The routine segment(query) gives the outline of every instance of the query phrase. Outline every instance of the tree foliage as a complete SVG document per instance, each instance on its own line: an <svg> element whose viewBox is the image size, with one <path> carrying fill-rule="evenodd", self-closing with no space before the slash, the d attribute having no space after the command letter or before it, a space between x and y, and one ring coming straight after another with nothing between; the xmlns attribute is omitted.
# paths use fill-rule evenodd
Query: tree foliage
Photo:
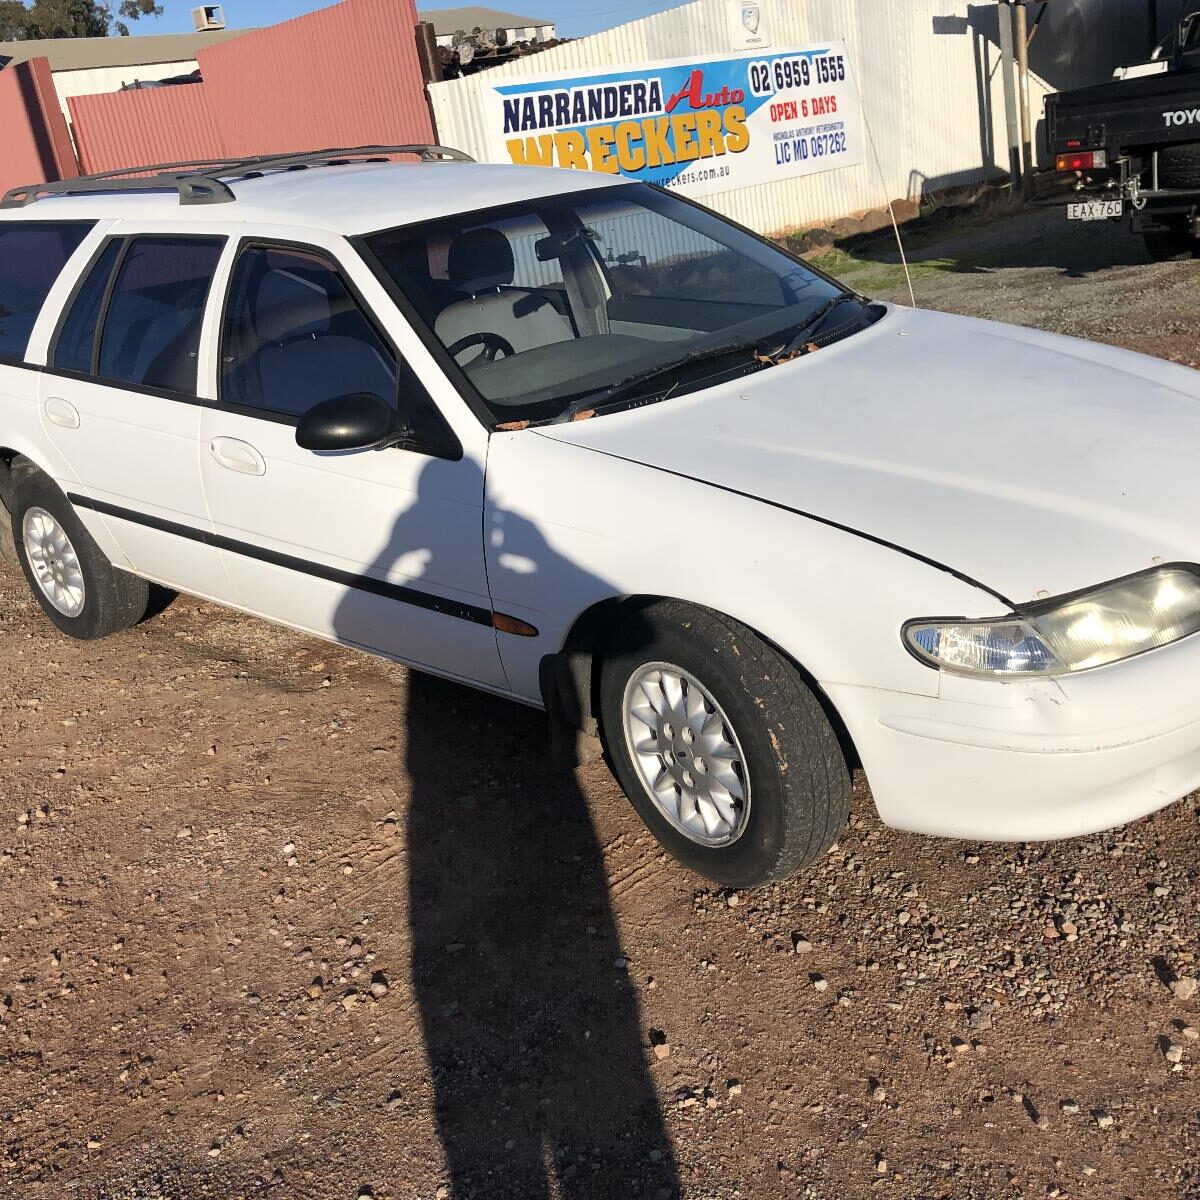
<svg viewBox="0 0 1200 1200"><path fill-rule="evenodd" d="M111 34L128 35L130 31L127 22L145 16L160 16L164 8L153 0L36 0L28 6L20 0L0 0L0 40L18 40L51 38L103 37Z"/></svg>

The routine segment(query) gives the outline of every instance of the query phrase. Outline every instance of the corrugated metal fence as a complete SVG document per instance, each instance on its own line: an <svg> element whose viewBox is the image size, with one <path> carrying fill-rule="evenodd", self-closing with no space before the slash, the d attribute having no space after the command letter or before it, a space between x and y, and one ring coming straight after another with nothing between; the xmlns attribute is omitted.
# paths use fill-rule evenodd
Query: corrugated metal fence
<svg viewBox="0 0 1200 1200"><path fill-rule="evenodd" d="M47 57L38 57L0 71L0 195L10 187L27 183L71 177L78 173L67 127L57 102Z"/></svg>
<svg viewBox="0 0 1200 1200"><path fill-rule="evenodd" d="M415 42L416 8L413 0L345 0L341 3L201 51L198 56L213 112L233 155L246 155L337 146L431 141L432 129Z"/></svg>
<svg viewBox="0 0 1200 1200"><path fill-rule="evenodd" d="M889 199L916 198L927 191L972 182L1007 169L1007 151L994 8L956 0L760 0L770 19L774 50L832 39L847 41L867 123L879 156L879 170L869 153L865 164L706 196L705 203L761 232L773 232L884 206ZM485 160L492 155L484 120L483 90L501 80L593 70L600 72L662 59L702 59L729 53L727 0L700 0L467 78L432 85L429 89L440 139ZM1032 107L1039 114L1046 85L1033 79Z"/></svg>
<svg viewBox="0 0 1200 1200"><path fill-rule="evenodd" d="M432 130L414 38L415 0L345 0L338 4L213 46L198 55L204 83L70 98L68 103L83 169L89 173L148 163L293 151L359 144L391 144L432 141Z"/></svg>
<svg viewBox="0 0 1200 1200"><path fill-rule="evenodd" d="M79 156L86 172L109 171L133 165L222 158L228 153L223 135L209 109L206 87L200 84L69 97L68 102Z"/></svg>

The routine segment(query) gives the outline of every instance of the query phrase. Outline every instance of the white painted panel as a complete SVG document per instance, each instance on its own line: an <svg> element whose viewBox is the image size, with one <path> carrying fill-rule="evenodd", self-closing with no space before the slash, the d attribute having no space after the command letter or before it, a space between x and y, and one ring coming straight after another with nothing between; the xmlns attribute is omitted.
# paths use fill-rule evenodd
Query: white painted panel
<svg viewBox="0 0 1200 1200"><path fill-rule="evenodd" d="M867 121L880 160L833 171L705 196L706 204L763 233L775 233L886 205L887 199L914 198L935 189L978 181L1008 168L1002 92L992 10L961 0L905 0L900 5L864 0L760 0L769 17L774 50L832 39L847 41ZM730 52L727 0L696 1L468 78L431 85L430 92L440 140L486 161L490 152L480 92L499 79L524 78L687 57L701 58ZM1047 85L1032 78L1032 106L1037 120Z"/></svg>

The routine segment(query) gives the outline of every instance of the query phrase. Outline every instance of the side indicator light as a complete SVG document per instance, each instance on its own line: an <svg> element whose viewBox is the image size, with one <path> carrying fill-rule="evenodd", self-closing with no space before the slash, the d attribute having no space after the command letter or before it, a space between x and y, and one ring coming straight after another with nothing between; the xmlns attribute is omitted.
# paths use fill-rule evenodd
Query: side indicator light
<svg viewBox="0 0 1200 1200"><path fill-rule="evenodd" d="M494 628L499 631L522 637L536 637L539 633L538 629L529 623L512 616L497 612L493 612L492 621Z"/></svg>

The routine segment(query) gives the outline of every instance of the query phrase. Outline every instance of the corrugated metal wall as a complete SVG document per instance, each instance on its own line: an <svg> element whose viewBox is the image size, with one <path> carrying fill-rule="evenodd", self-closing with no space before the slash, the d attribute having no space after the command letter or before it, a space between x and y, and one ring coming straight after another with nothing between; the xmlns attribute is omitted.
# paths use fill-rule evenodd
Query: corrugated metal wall
<svg viewBox="0 0 1200 1200"><path fill-rule="evenodd" d="M68 99L74 96L99 94L119 91L123 84L139 80L155 80L187 74L197 69L199 63L195 60L181 60L137 66L105 67L54 72L54 82L64 115L69 119Z"/></svg>
<svg viewBox="0 0 1200 1200"><path fill-rule="evenodd" d="M432 128L416 49L414 0L345 0L340 4L222 43L198 55L212 109L233 154L242 155L364 144L419 142L432 140Z"/></svg>
<svg viewBox="0 0 1200 1200"><path fill-rule="evenodd" d="M57 103L48 58L38 57L0 71L0 195L9 188L23 184L72 177L78 172L66 124Z"/></svg>
<svg viewBox="0 0 1200 1200"><path fill-rule="evenodd" d="M86 172L102 172L142 164L220 158L229 154L223 134L209 109L204 85L184 85L172 87L69 97L68 103L79 157Z"/></svg>
<svg viewBox="0 0 1200 1200"><path fill-rule="evenodd" d="M869 154L865 164L703 197L706 204L762 232L774 232L883 206L888 199L915 198L929 190L975 181L1007 167L1003 98L991 8L958 0L803 0L760 0L770 19L774 50L832 39L846 40L868 125L879 155L882 178ZM725 0L697 1L467 78L429 87L440 140L486 160L491 154L480 95L491 81L592 70L600 72L661 59L702 59L728 53L728 10ZM1034 79L1033 107L1039 113L1045 85Z"/></svg>
<svg viewBox="0 0 1200 1200"><path fill-rule="evenodd" d="M81 162L86 171L101 171L149 163L315 149L333 146L431 141L432 129L415 44L415 0L345 0L338 4L200 51L201 84L73 97L68 102Z"/></svg>

